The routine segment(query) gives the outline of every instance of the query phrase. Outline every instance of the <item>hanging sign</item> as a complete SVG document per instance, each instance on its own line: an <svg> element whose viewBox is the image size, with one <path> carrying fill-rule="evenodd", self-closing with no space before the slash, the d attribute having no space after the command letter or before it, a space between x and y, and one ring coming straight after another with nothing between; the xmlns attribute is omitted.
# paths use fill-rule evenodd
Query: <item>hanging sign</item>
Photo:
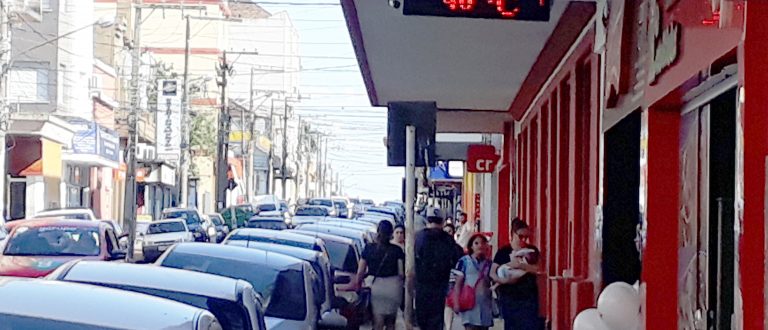
<svg viewBox="0 0 768 330"><path fill-rule="evenodd" d="M180 157L181 131L181 84L179 80L171 79L159 79L158 84L157 109L156 116L156 142L157 158L161 160L178 160Z"/></svg>

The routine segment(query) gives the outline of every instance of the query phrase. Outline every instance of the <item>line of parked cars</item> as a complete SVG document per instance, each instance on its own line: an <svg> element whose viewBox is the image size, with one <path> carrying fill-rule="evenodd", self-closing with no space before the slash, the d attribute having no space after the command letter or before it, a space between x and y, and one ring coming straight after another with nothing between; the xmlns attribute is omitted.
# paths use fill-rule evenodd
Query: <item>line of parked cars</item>
<svg viewBox="0 0 768 330"><path fill-rule="evenodd" d="M359 213L352 207L347 207L358 219L340 218L332 214L330 207L309 203L297 208L288 223L277 206L278 214L256 211L238 226L237 221L228 222L218 214L204 215L193 208L164 210L162 219L138 224L136 245L147 264L125 263L127 236L116 222L61 215L10 222L0 229L0 297L25 296L21 300L0 298L0 319L11 328L87 329L92 328L241 329L356 329L367 321L356 293L342 290L353 279L363 248L374 240L376 227L379 221L401 221L392 207L377 213L370 207ZM343 210L330 199L334 211Z"/></svg>

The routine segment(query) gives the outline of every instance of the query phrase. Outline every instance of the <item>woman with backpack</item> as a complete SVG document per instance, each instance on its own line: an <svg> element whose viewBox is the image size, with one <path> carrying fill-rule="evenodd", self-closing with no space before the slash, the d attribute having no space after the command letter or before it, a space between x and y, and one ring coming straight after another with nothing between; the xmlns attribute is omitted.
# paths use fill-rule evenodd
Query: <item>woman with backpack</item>
<svg viewBox="0 0 768 330"><path fill-rule="evenodd" d="M378 224L376 242L365 247L360 260L356 277L358 287L362 286L364 279L369 278L367 285L370 289L370 302L372 310L374 330L390 329L394 330L398 311L401 305L403 297L404 260L405 256L401 248L391 243L394 229L390 221L382 221Z"/></svg>
<svg viewBox="0 0 768 330"><path fill-rule="evenodd" d="M459 260L456 267L456 282L448 297L451 301L451 305L459 312L464 326L468 330L486 330L493 326L493 306L491 286L491 280L489 275L492 263L486 255L488 248L488 240L483 234L475 234L470 238L466 247L468 254Z"/></svg>

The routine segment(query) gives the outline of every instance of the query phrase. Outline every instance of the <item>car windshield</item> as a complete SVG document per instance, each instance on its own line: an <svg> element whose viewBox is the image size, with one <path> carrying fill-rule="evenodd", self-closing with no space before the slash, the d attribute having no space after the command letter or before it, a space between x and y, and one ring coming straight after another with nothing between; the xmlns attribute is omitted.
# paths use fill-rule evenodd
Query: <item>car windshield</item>
<svg viewBox="0 0 768 330"><path fill-rule="evenodd" d="M346 272L356 272L358 261L355 254L354 248L350 245L345 244L341 242L326 240L326 248L328 252L330 261L334 269Z"/></svg>
<svg viewBox="0 0 768 330"><path fill-rule="evenodd" d="M248 222L247 227L250 228L264 229L273 230L283 230L287 229L287 225L284 220L280 219L264 218L251 218Z"/></svg>
<svg viewBox="0 0 768 330"><path fill-rule="evenodd" d="M362 203L368 205L373 205L376 204L372 201L374 200L369 200L365 199L367 200L362 200Z"/></svg>
<svg viewBox="0 0 768 330"><path fill-rule="evenodd" d="M347 208L345 203L341 201L335 201L333 202L336 207L336 208L341 209L345 209Z"/></svg>
<svg viewBox="0 0 768 330"><path fill-rule="evenodd" d="M262 204L257 206L259 212L268 212L275 211L277 210L274 204Z"/></svg>
<svg viewBox="0 0 768 330"><path fill-rule="evenodd" d="M304 289L304 277L300 270L289 269L280 271L263 265L237 260L175 252L171 252L162 262L163 266L207 273L244 280L248 282L261 294L266 306L265 315L271 317L294 320L304 320L307 312L306 305L306 293Z"/></svg>
<svg viewBox="0 0 768 330"><path fill-rule="evenodd" d="M333 207L334 205L334 203L333 202L329 200L319 199L314 199L309 201L309 205L316 205L329 207Z"/></svg>
<svg viewBox="0 0 768 330"><path fill-rule="evenodd" d="M326 216L328 212L325 209L316 207L302 207L297 210L296 215L297 216Z"/></svg>
<svg viewBox="0 0 768 330"><path fill-rule="evenodd" d="M163 219L184 219L187 225L196 224L200 224L201 220L197 213L192 211L171 211L163 213Z"/></svg>
<svg viewBox="0 0 768 330"><path fill-rule="evenodd" d="M350 199L350 202L354 204L360 204L360 200L356 199Z"/></svg>
<svg viewBox="0 0 768 330"><path fill-rule="evenodd" d="M186 231L184 225L180 220L175 222L166 222L154 223L150 224L147 230L147 234L157 234L178 232L182 232Z"/></svg>
<svg viewBox="0 0 768 330"><path fill-rule="evenodd" d="M54 226L46 226L44 227L21 227L17 228L14 234L8 241L4 254L18 256L97 256L100 252L100 237L98 228L85 228Z"/></svg>

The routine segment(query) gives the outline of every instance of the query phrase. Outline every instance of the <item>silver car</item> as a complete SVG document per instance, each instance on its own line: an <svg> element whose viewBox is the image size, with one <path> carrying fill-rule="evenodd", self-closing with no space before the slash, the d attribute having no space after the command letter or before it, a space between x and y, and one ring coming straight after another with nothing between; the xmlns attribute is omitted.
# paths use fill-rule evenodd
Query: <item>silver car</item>
<svg viewBox="0 0 768 330"><path fill-rule="evenodd" d="M118 263L79 261L73 261L58 268L48 279L82 283L136 292L169 299L211 311L217 318L224 329L241 330L266 330L261 299L250 284L244 281L214 275L155 266Z"/></svg>
<svg viewBox="0 0 768 330"><path fill-rule="evenodd" d="M158 329L181 330L221 330L222 328L213 314L203 309L174 301L142 294L82 284L47 280L0 277L0 312L1 328L6 329Z"/></svg>

